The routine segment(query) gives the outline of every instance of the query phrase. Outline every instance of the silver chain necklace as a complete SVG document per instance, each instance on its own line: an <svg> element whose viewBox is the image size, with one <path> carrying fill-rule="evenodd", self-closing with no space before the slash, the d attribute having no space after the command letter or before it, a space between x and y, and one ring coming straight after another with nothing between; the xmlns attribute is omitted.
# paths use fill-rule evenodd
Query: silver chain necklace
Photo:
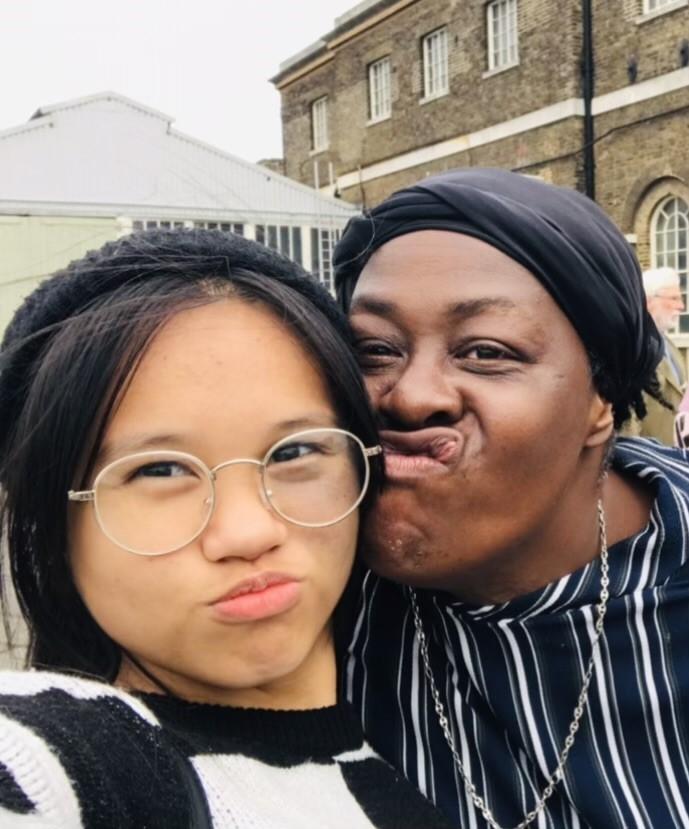
<svg viewBox="0 0 689 829"><path fill-rule="evenodd" d="M609 597L609 569L605 514L600 498L597 503L599 530L601 585L598 603L596 609L595 633L592 643L592 652L585 672L581 689L556 767L550 776L534 807L514 829L524 829L544 811L546 803L563 777L565 766L587 704L588 691L593 673L596 654L598 649ZM425 674L441 729L463 783L466 792L491 829L504 829L497 822L486 802L477 792L475 785L467 774L461 761L433 675L428 654L428 644L420 615L417 598L413 588L408 588L416 634L422 658Z"/></svg>

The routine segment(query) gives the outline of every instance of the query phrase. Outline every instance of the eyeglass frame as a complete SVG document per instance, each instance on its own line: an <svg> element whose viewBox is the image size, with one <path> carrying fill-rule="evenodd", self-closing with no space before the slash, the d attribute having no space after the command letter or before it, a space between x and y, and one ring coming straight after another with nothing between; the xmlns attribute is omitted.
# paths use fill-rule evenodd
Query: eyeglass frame
<svg viewBox="0 0 689 829"><path fill-rule="evenodd" d="M366 447L360 438L347 430L335 427L323 427L299 431L283 437L270 446L261 460L249 458L237 458L222 462L214 467L209 467L199 458L193 454L174 450L155 450L133 453L114 460L101 469L94 479L92 488L87 490L69 490L67 494L68 502L91 502L99 529L112 543L130 553L145 557L155 557L177 552L200 537L206 529L214 513L217 498L216 493L217 472L228 467L243 464L248 464L260 467L260 491L264 506L289 523L301 527L319 529L335 525L349 516L359 507L367 492L371 474L369 458L382 454L383 450L381 445ZM96 494L99 483L106 473L123 461L149 456L155 453L163 453L171 459L187 459L193 461L205 472L210 483L211 492L208 513L199 530L190 538L182 544L171 549L155 553L146 553L127 546L118 541L107 531L100 514ZM265 480L265 471L268 458L280 445L294 439L322 432L337 433L353 439L361 450L364 461L364 478L359 496L351 507L341 516L333 520L321 523L307 523L297 521L287 516L272 502Z"/></svg>

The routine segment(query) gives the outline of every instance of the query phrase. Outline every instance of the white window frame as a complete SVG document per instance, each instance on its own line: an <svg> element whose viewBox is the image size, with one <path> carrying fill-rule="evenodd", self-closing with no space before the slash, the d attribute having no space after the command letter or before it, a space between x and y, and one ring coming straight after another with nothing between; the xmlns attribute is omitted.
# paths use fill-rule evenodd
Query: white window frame
<svg viewBox="0 0 689 829"><path fill-rule="evenodd" d="M147 218L137 218L132 220L132 230L137 231L155 229L178 229L185 228L189 229L193 228L202 229L216 229L225 232L232 232L238 235L244 235L246 224L241 222L210 220L155 219Z"/></svg>
<svg viewBox="0 0 689 829"><path fill-rule="evenodd" d="M312 150L314 153L323 151L327 149L329 145L328 126L328 95L319 98L311 103L311 118Z"/></svg>
<svg viewBox="0 0 689 829"><path fill-rule="evenodd" d="M369 108L369 122L373 123L384 120L390 117L392 104L391 95L391 62L390 57L386 56L370 64L368 68Z"/></svg>
<svg viewBox="0 0 689 829"><path fill-rule="evenodd" d="M429 33L422 38L423 78L424 100L430 100L444 95L449 92L448 30L446 25Z"/></svg>
<svg viewBox="0 0 689 829"><path fill-rule="evenodd" d="M689 277L689 203L682 196L671 194L662 200L656 207L653 212L650 224L651 259L652 267L673 267L680 276L681 293L686 311L682 312L680 319L680 334L689 334L689 329L682 331L684 320L689 321L689 308L687 292ZM672 218L670 208L672 204L675 221L670 229L659 227L661 221L667 221ZM683 231L684 245L680 244L680 235ZM684 267L680 262L680 255L683 255ZM662 245L660 237L662 233Z"/></svg>
<svg viewBox="0 0 689 829"><path fill-rule="evenodd" d="M510 67L519 63L518 44L518 0L493 0L486 8L486 16L488 55L488 71L494 71Z"/></svg>
<svg viewBox="0 0 689 829"><path fill-rule="evenodd" d="M334 272L332 260L333 249L341 237L342 229L333 227L311 227L311 270L325 287L334 295Z"/></svg>

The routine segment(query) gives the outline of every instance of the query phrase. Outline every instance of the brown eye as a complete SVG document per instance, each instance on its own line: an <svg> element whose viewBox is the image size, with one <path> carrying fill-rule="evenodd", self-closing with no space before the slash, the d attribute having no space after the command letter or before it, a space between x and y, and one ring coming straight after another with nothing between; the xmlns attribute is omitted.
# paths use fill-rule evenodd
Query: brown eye
<svg viewBox="0 0 689 829"><path fill-rule="evenodd" d="M504 349L495 345L483 344L478 344L464 351L461 356L469 359L490 360L513 359L513 355Z"/></svg>
<svg viewBox="0 0 689 829"><path fill-rule="evenodd" d="M386 365L395 360L399 355L399 351L390 345L384 342L376 340L361 340L355 344L355 350L358 363L362 369L373 368Z"/></svg>

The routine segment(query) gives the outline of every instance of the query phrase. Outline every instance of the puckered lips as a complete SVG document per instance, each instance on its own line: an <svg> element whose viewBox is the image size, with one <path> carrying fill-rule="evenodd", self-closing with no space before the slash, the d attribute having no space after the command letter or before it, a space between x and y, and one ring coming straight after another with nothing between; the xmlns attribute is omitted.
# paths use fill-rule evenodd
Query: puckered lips
<svg viewBox="0 0 689 829"><path fill-rule="evenodd" d="M302 581L290 575L276 572L261 572L237 583L221 596L210 603L214 615L220 621L237 623L258 621L286 612L296 605L300 598L302 590Z"/></svg>
<svg viewBox="0 0 689 829"><path fill-rule="evenodd" d="M456 430L448 427L431 427L408 432L384 430L380 433L384 453L386 474L389 480L394 481L409 480L427 476L448 473L457 462L461 453L463 438Z"/></svg>

